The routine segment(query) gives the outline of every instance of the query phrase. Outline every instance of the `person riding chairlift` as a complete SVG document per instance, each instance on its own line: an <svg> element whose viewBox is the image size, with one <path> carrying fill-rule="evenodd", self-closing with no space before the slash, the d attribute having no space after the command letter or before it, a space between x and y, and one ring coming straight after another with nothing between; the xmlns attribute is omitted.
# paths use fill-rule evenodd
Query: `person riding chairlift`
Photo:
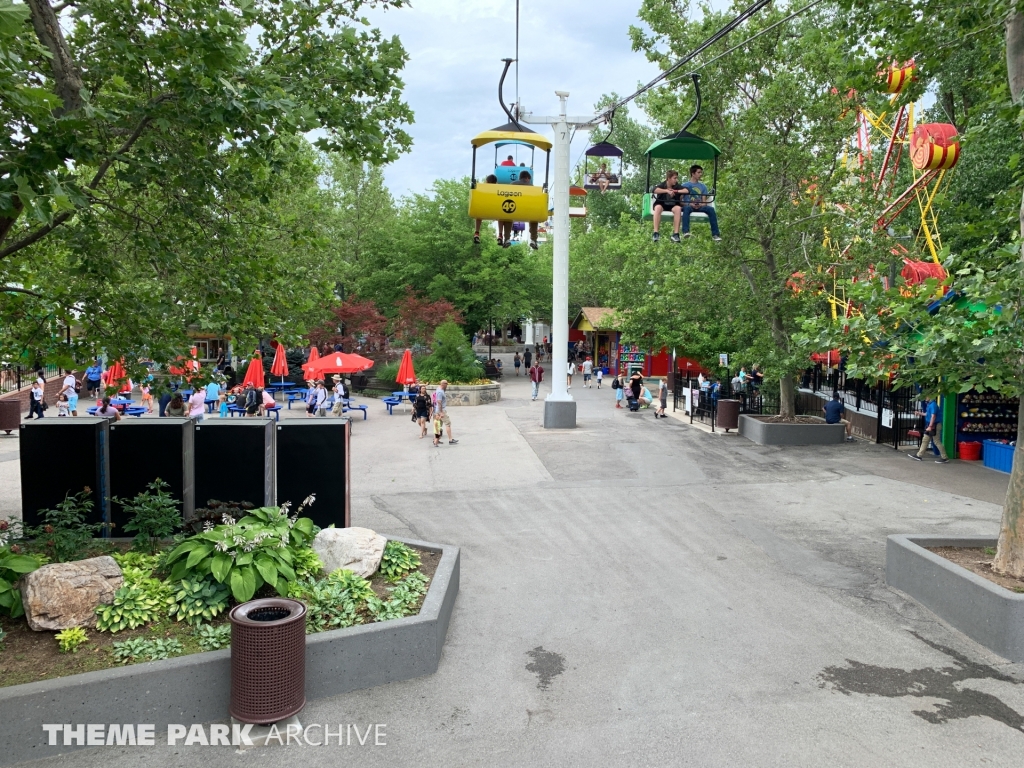
<svg viewBox="0 0 1024 768"><path fill-rule="evenodd" d="M500 163L501 166L515 166L516 164L512 155L509 155L506 160Z"/></svg>
<svg viewBox="0 0 1024 768"><path fill-rule="evenodd" d="M475 219L475 230L473 238L474 244L480 244L480 230L483 219ZM485 179L485 183L490 184L497 184L497 178L494 174L490 174ZM497 239L499 246L502 242L499 229L499 235Z"/></svg>
<svg viewBox="0 0 1024 768"><path fill-rule="evenodd" d="M499 222L499 242L506 248L511 247L513 222ZM531 249L537 250L539 246L537 241L538 231L538 222L529 222L530 234L530 238L529 245ZM519 174L519 179L513 184L522 185L528 185L532 186L532 177L529 171L524 171Z"/></svg>

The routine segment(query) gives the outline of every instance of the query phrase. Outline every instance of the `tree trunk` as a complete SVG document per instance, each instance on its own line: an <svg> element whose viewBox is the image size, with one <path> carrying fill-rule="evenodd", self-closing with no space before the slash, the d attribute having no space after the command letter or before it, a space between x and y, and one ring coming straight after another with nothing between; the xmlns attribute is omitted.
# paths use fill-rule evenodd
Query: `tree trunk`
<svg viewBox="0 0 1024 768"><path fill-rule="evenodd" d="M792 375L785 375L780 380L780 402L779 415L782 419L791 420L795 419L795 383Z"/></svg>
<svg viewBox="0 0 1024 768"><path fill-rule="evenodd" d="M57 116L74 112L81 108L83 103L82 91L84 87L81 73L69 50L62 33L57 15L47 0L25 0L30 10L33 26L40 43L49 51L55 89L63 104L62 109L54 110Z"/></svg>
<svg viewBox="0 0 1024 768"><path fill-rule="evenodd" d="M1016 451L1004 505L996 556L992 566L995 572L1024 578L1024 498L1024 460ZM1006 42L1008 77L1012 99L1015 103L1020 101L1024 90L1024 15L1015 12L1008 17L1006 23ZM1024 437L1024 394L1019 403L1017 446L1021 447ZM1022 196L1020 215L1020 231L1024 234L1024 196Z"/></svg>

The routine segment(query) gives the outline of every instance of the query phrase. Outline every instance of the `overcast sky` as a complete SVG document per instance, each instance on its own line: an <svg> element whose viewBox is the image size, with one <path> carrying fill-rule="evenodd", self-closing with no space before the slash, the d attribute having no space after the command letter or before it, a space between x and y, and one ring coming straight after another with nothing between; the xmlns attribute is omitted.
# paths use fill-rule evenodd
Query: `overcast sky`
<svg viewBox="0 0 1024 768"><path fill-rule="evenodd" d="M475 134L508 122L497 101L497 85L504 57L515 57L515 0L413 0L413 7L370 14L371 21L385 33L398 35L410 56L403 75L406 99L415 113L415 123L408 129L415 140L411 151L385 170L388 184L395 196L426 190L435 179L469 175L471 163L470 139ZM570 115L588 114L602 95L613 91L626 96L658 73L657 68L631 49L627 29L635 23L639 0L520 0L519 94L524 109L542 115L557 114L558 100L553 91L568 90ZM572 163L585 148L586 137L583 130L573 143ZM515 98L515 81L511 70L505 89L507 102ZM539 127L538 131L550 137L551 130Z"/></svg>

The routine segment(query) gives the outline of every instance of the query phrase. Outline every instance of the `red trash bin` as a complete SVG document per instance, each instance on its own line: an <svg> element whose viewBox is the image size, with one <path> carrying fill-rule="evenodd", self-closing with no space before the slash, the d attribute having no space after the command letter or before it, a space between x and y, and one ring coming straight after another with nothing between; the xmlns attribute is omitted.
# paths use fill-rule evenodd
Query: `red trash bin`
<svg viewBox="0 0 1024 768"><path fill-rule="evenodd" d="M963 441L959 443L959 457L961 460L976 461L982 459L982 443L974 441Z"/></svg>

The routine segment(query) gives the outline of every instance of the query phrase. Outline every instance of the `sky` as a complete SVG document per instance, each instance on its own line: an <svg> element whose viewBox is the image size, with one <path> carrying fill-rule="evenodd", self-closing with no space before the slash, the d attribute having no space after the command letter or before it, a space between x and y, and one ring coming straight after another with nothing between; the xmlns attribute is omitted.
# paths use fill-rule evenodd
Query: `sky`
<svg viewBox="0 0 1024 768"><path fill-rule="evenodd" d="M367 14L373 24L389 35L398 35L410 57L404 71L405 97L415 113L415 123L408 129L414 139L413 150L385 169L388 186L396 197L427 190L435 179L468 176L471 168L471 137L508 121L497 102L497 86L503 65L501 58L515 58L515 0L413 0L413 7ZM615 92L622 96L632 93L640 83L650 81L660 71L641 54L631 50L627 28L638 23L635 15L641 0L520 0L519 94L523 109L542 116L558 114L557 90L569 91L569 115L589 115L602 95ZM581 130L573 142L571 160L574 165L585 148L588 132ZM514 69L504 84L507 103L515 97ZM537 125L537 131L550 137L551 129Z"/></svg>

